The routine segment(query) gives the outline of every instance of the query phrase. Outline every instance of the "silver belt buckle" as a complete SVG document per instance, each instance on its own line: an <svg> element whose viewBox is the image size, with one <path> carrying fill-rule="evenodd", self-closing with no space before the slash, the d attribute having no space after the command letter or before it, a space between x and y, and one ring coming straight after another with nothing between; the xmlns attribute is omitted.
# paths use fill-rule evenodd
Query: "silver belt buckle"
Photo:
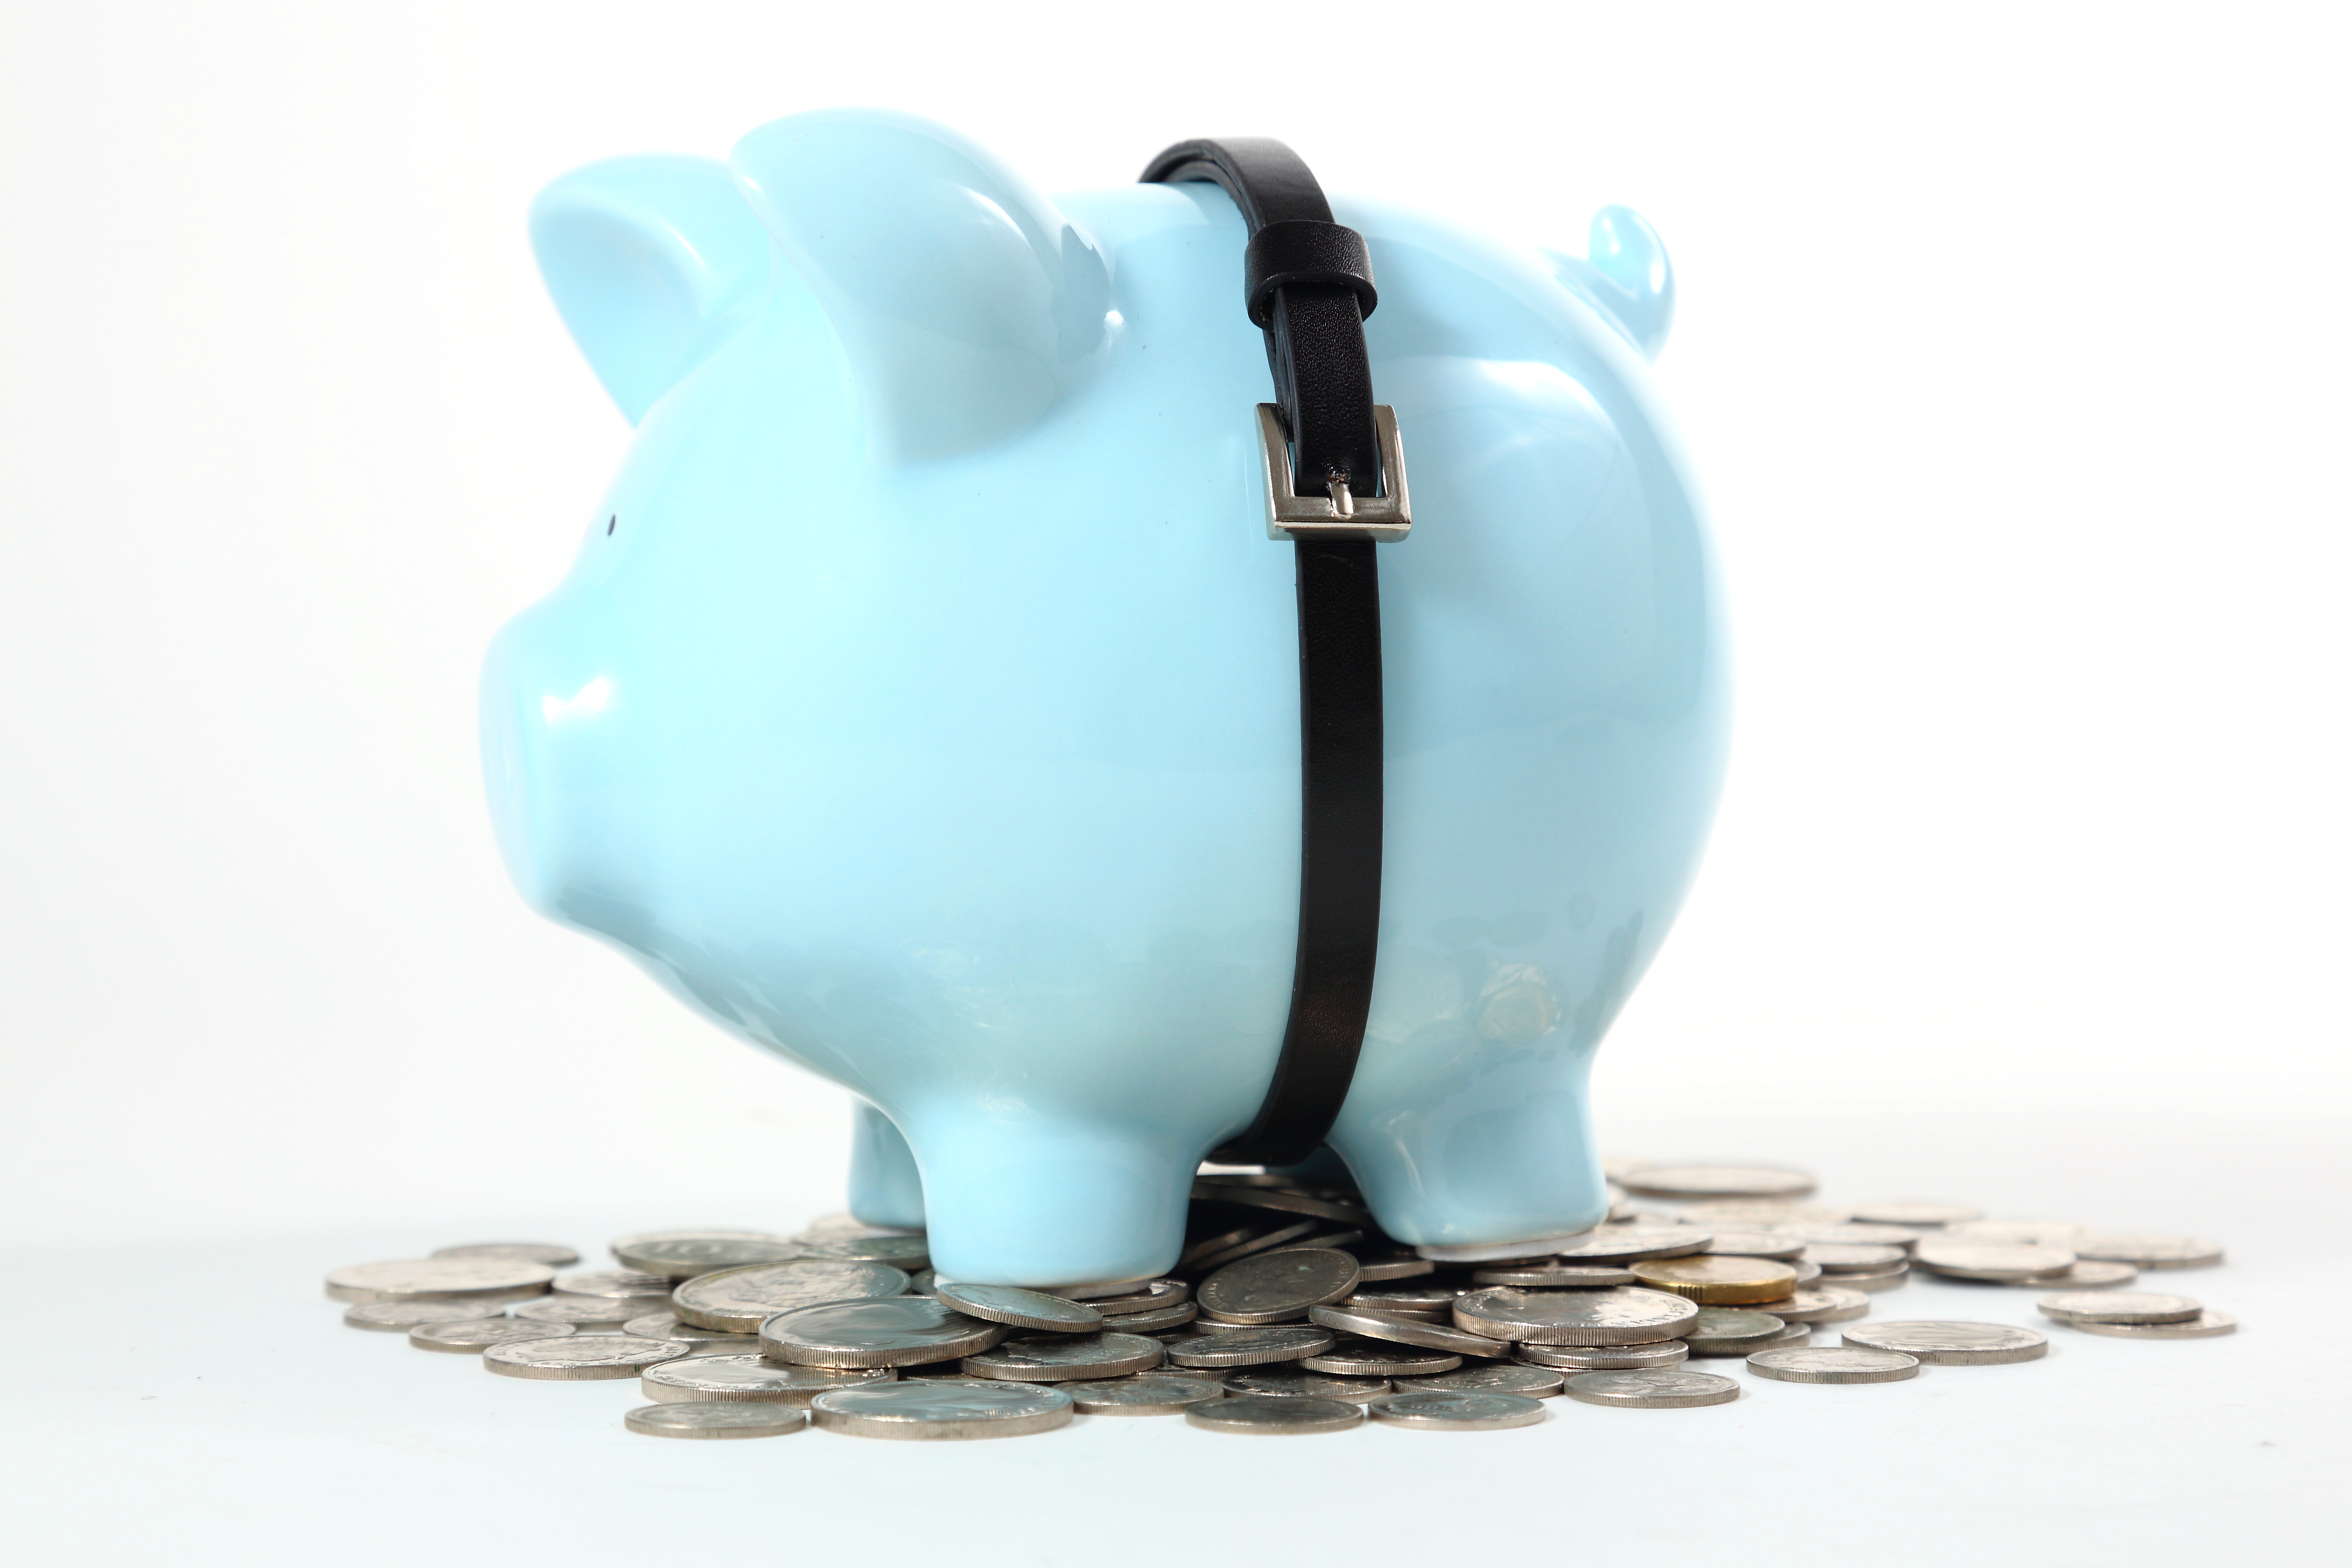
<svg viewBox="0 0 2352 1568"><path fill-rule="evenodd" d="M1391 405L1374 405L1372 416L1386 492L1377 496L1354 496L1344 480L1332 481L1333 496L1298 496L1289 444L1277 405L1262 403L1255 406L1267 495L1267 533L1270 540L1295 542L1320 538L1396 542L1407 538L1411 526L1406 473L1397 425Z"/></svg>

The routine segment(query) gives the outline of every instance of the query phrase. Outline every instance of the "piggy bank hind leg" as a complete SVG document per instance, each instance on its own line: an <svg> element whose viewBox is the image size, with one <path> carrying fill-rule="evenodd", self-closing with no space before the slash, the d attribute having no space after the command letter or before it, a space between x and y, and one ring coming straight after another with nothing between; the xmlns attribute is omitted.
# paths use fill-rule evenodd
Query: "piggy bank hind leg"
<svg viewBox="0 0 2352 1568"><path fill-rule="evenodd" d="M878 1109L859 1100L853 1110L853 1144L849 1182L850 1212L858 1221L870 1226L912 1230L923 1229L925 1223L922 1180L912 1152L895 1125Z"/></svg>
<svg viewBox="0 0 2352 1568"><path fill-rule="evenodd" d="M1360 1071L1329 1141L1347 1162L1382 1228L1398 1240L1459 1261L1525 1254L1524 1243L1575 1238L1605 1220L1609 1202L1591 1133L1586 1083L1590 1052L1560 1050L1518 1061L1485 1063L1480 1071L1384 1073L1375 1061Z"/></svg>

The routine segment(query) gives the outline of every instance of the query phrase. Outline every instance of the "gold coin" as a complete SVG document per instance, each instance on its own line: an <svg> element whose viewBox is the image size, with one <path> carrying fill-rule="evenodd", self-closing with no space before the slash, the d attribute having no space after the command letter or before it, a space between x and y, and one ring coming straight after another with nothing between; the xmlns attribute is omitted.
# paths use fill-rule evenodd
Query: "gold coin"
<svg viewBox="0 0 2352 1568"><path fill-rule="evenodd" d="M1791 1295L1796 1284L1795 1270L1787 1265L1765 1259L1729 1256L1698 1256L1645 1260L1629 1266L1640 1284L1708 1305L1736 1305L1776 1301Z"/></svg>

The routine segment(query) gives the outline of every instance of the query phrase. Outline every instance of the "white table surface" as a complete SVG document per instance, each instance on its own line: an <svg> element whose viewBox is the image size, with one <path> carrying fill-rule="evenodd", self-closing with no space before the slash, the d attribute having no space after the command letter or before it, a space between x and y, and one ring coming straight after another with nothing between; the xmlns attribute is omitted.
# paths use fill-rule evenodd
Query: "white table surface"
<svg viewBox="0 0 2352 1568"><path fill-rule="evenodd" d="M2322 1316L2352 1283L2324 1195L2342 1189L2342 1144L2306 1126L2221 1128L2197 1148L2176 1128L2025 1115L1925 1122L1900 1138L1867 1116L1775 1130L1775 1150L1823 1172L1823 1200L1957 1194L2008 1215L2217 1234L2233 1248L2225 1267L2144 1276L2241 1316L2242 1331L2220 1341L2132 1343L2044 1324L2032 1291L1921 1280L1874 1298L1874 1318L1959 1317L2047 1328L2051 1354L2021 1365L1928 1368L1908 1384L1852 1387L1781 1384L1748 1376L1736 1359L1705 1363L1741 1379L1743 1397L1726 1407L1651 1413L1556 1402L1540 1428L1457 1436L1375 1427L1271 1443L1199 1432L1178 1418L1088 1418L1036 1438L954 1444L879 1443L814 1431L733 1444L661 1441L625 1433L619 1416L641 1400L635 1382L544 1384L488 1375L473 1358L417 1352L401 1336L349 1331L319 1287L327 1268L479 1236L468 1215L430 1216L413 1229L61 1248L9 1258L5 1342L23 1346L0 1409L0 1465L11 1538L27 1563L607 1563L689 1551L800 1563L951 1552L961 1560L1110 1567L1195 1562L1213 1548L1255 1563L1429 1555L1569 1563L1682 1548L1748 1563L2317 1563L2339 1542L2327 1510L2344 1485L2346 1379ZM624 1225L551 1209L534 1229L587 1250ZM1704 1130L1725 1154L1741 1151L1723 1123ZM1654 1114L1655 1138L1690 1131Z"/></svg>

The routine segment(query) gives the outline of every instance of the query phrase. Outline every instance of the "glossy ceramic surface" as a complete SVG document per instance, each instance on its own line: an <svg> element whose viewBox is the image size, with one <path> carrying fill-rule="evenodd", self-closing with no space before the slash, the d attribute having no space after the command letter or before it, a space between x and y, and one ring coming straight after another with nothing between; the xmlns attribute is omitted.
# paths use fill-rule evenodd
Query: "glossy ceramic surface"
<svg viewBox="0 0 2352 1568"><path fill-rule="evenodd" d="M1271 394L1262 340L1241 310L1242 224L1213 185L1132 186L1049 200L964 138L902 115L829 110L754 131L731 160L625 159L567 175L536 203L532 235L557 307L638 432L564 583L499 637L484 671L484 753L500 845L517 885L539 910L613 942L694 1007L863 1097L854 1205L872 1222L928 1224L938 1268L960 1279L1041 1285L1155 1273L1175 1258L1195 1163L1248 1121L1265 1089L1286 1018L1297 887L1297 705L1291 550L1265 539L1251 410ZM1337 216L1366 233L1381 292L1368 329L1378 396L1398 411L1414 498L1412 538L1382 550L1389 810L1380 975L1360 1073L1332 1139L1390 1231L1414 1243L1465 1246L1579 1231L1604 1208L1584 1096L1590 1056L1662 941L1696 867L1724 765L1726 684L1717 583L1693 482L1645 374L1673 303L1664 249L1633 214L1604 211L1584 261L1520 250L1402 210L1340 199Z"/></svg>

